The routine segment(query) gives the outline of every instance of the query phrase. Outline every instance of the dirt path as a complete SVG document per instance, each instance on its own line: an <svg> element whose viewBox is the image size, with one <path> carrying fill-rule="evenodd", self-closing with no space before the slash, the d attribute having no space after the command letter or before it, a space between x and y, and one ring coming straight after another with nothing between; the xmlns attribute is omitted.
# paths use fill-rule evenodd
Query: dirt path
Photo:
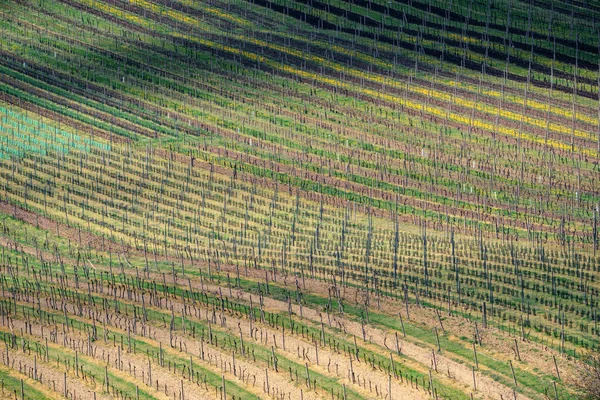
<svg viewBox="0 0 600 400"><path fill-rule="evenodd" d="M325 347L320 346L318 351L321 362L317 364L316 350L314 346L296 335L286 334L286 350L281 349L281 332L258 323L257 333L250 339L249 321L227 315L228 324L224 330L233 335L237 333L235 327L240 327L243 332L247 332L246 340L259 343L258 328L265 341L260 340L260 344L267 349L274 345L276 352L300 365L308 362L311 370L329 378L340 379L367 399L379 392L382 398L388 391L388 385L391 384L392 393L405 399L419 399L428 397L425 392L413 389L395 379L389 382L386 373L378 373L363 362L355 362L353 367L355 378L351 380L350 369L351 361ZM241 379L243 384L246 375L245 387L259 396L266 395L259 389L267 387L265 368L244 358L235 358L236 369L239 373L233 374L230 355L208 345L203 346L205 357L210 361L202 361L197 357L192 358L199 364L208 364L232 381ZM288 371L280 370L278 374L269 368L268 375L269 394L287 394L285 398L303 398L310 400L328 396L321 390L315 392L306 388L303 383L288 379ZM117 373L117 366L113 365L118 356L118 351L114 346L106 345L100 340L93 346L102 350L101 360L112 367L111 373ZM137 340L143 340L157 347L159 343L168 344L170 340L168 331L154 325L151 333L152 339L136 335ZM182 342L187 355L191 355L196 348L200 349L200 342L179 334L175 338L175 345ZM120 356L123 365L147 365L147 358L139 355L135 356L122 351ZM163 368L159 387L166 383L169 388L179 384L181 380ZM171 302L176 315L183 311L183 305L175 300ZM111 330L126 335L126 332L111 323ZM17 329L25 327L25 323L21 321L14 321ZM88 337L68 335L84 343ZM41 328L36 326L32 333L42 336ZM209 308L200 308L200 315L204 312L208 317ZM168 346L163 346L166 352L176 352ZM67 302L68 308L74 307L72 303ZM204 390L199 399L206 397ZM59 331L59 343L63 336ZM214 331L222 329L215 326ZM133 379L126 375L127 380ZM299 356L301 350L303 357Z"/></svg>
<svg viewBox="0 0 600 400"><path fill-rule="evenodd" d="M51 359L49 363L44 362L43 358L37 358L37 367L39 383L48 387L47 391L53 393L51 398L62 399L65 388L64 384L65 380L64 371L57 370L56 365ZM96 400L106 400L113 398L109 396L101 390L101 383L94 384L91 380L86 382L76 377L72 372L66 374L66 380L69 396L73 396L78 399L91 399L96 394ZM9 364L10 368L17 371L22 370L22 373L29 376L27 371L32 371L34 367L34 360L33 355L29 355L18 350L11 350L9 353ZM16 328L24 327L24 323L17 320L13 320ZM5 354L3 354L2 359L3 365L5 362Z"/></svg>
<svg viewBox="0 0 600 400"><path fill-rule="evenodd" d="M514 337L492 326L485 329L480 328L484 346L477 351L490 357L507 363L510 359L517 367L536 375L542 371L554 375L555 368L553 356L556 357L558 367L562 378L573 382L579 361L567 357L563 357L557 352L539 343L518 340L519 351L523 362L516 362L514 350ZM438 371L445 372L449 368L453 377L469 388L473 387L473 374L470 365L449 359L442 354L436 354ZM462 337L474 337L474 324L463 317L440 312L445 329L450 339L458 341ZM439 327L438 318L434 309L421 307L409 302L410 322L425 330ZM476 379L478 392L495 399L499 399L500 395L512 397L512 389L476 371ZM418 338L410 338L414 343L403 341L403 354L415 359L426 366L431 366L431 351L434 347L418 341ZM405 305L399 306L398 300L381 297L380 301L381 309L377 310L371 307L372 311L387 315L396 319L401 309L404 315ZM389 346L394 331L369 326L367 330L373 343L385 348L385 339L387 334ZM306 278L306 287L309 293L325 296L331 287L328 282ZM356 298L361 302L364 291L350 287L341 287L341 297L346 304L355 304ZM348 333L362 339L362 325L337 315L331 319L345 325ZM287 312L287 303L265 297L265 307L276 312ZM321 319L319 312L303 305L303 316L319 324ZM295 277L276 276L278 284L285 283L291 290L295 289ZM265 270L248 269L248 277L264 282ZM235 266L221 265L221 269L226 273L236 273ZM205 280L203 288L218 293L218 286L207 284ZM240 291L238 296L248 302L250 294ZM298 305L292 304L295 314L300 314ZM273 281L273 276L269 272L269 279ZM520 393L519 398L528 398ZM195 288L201 290L199 283ZM430 351L424 351L424 347Z"/></svg>
<svg viewBox="0 0 600 400"><path fill-rule="evenodd" d="M334 326L338 323L343 325L347 333L355 336L362 346L380 353L385 346L385 337L394 337L394 332L377 328L367 327L367 338L379 348L362 341L362 324L336 315L332 320ZM448 379L440 374L434 375L441 381L449 386L454 386L458 383L468 393L473 381L473 372L469 366L450 359L441 354L436 354L438 369L442 373L449 370L453 379ZM487 398L501 399L500 397L512 396L512 390L476 370L477 391ZM426 345L422 347L408 341L402 341L402 354L418 362L427 368L432 364L432 358L430 346ZM288 304L265 296L264 301L265 310L278 312L287 312ZM302 306L302 316L318 324L321 320L321 314L316 310ZM205 289L218 295L218 286L204 284ZM251 294L239 291L236 296L249 302ZM300 316L299 305L292 305L293 312ZM525 396L520 395L520 399L529 399Z"/></svg>
<svg viewBox="0 0 600 400"><path fill-rule="evenodd" d="M56 400L64 398L57 393L53 391L51 385L52 385L51 380L46 380L43 375L37 378L38 380L33 379L25 373L21 374L16 372L16 370L7 367L3 365L0 365L0 371L1 371L13 376L18 379L23 379L25 385L27 385L31 387L44 395L45 398L51 400ZM4 389L0 393L0 399L14 399L14 395L7 390L6 389L6 393ZM28 396L26 389L25 391L25 396Z"/></svg>
<svg viewBox="0 0 600 400"><path fill-rule="evenodd" d="M219 375L224 375L226 380L234 382L260 398L268 396L261 388L266 387L265 371L257 364L245 358L235 358L235 374L230 363L232 359L230 355L207 343L203 346L204 352L204 360L193 354L195 349L200 349L200 341L186 337L175 337L175 343L181 342L186 349L184 353L186 358L192 356L193 362ZM111 374L119 376L126 381L139 380L143 383L140 387L146 388L147 378L143 378L142 371L146 371L148 362L148 358L142 354L127 353L124 348L120 353L122 368L118 368L119 346L112 346L110 340L105 344L101 339L93 343L96 357L111 368ZM202 400L208 397L220 399L215 393L189 381L187 372L183 372L180 377L175 371L171 372L166 366L162 367L152 360L152 371L153 381L152 387L159 389L150 391L159 398L169 399L172 392L179 396L182 379L186 393L186 399ZM285 378L286 374L269 371L269 393L285 393L287 398L301 398L300 389ZM135 336L136 340L143 341L157 348L163 342L163 351L177 357L181 357L181 353L169 347L169 332L154 325L151 334L152 338L139 335ZM77 340L83 343L87 341L87 336L72 334L63 335L59 330L57 339L60 343L64 336ZM127 337L127 332L110 323L110 331ZM315 394L304 390L303 397L308 400L320 398ZM41 326L36 325L31 328L34 336L42 336ZM25 328L25 321L14 320L15 329ZM127 373L132 366L139 366L132 375ZM85 318L71 316L72 319L84 320L91 323ZM164 395L166 385L168 396ZM86 349L80 348L83 355ZM183 362L179 365L190 365ZM69 307L73 305L65 302Z"/></svg>
<svg viewBox="0 0 600 400"><path fill-rule="evenodd" d="M174 394L179 399L182 380L187 399L196 400L203 400L209 398L220 400L221 396L208 385L208 390L202 385L190 381L187 369L184 373L171 371L166 362L163 368L153 359L152 364L152 387L148 385L147 374L148 357L142 353L130 353L124 348L119 352L119 344L115 347L110 340L106 343L102 340L96 340L93 346L94 357L104 365L109 366L111 374L139 386L141 390L149 391L156 399L170 400ZM193 362L219 375L225 375L225 379L236 383L240 386L260 397L262 397L257 378L255 390L250 380L250 386L245 386L244 382L240 382L241 376L234 375L230 370L220 370L219 364L213 364L208 361L204 361L193 355ZM152 329L154 339L138 335L134 338L158 348L159 342L168 343L168 333L160 329ZM63 337L70 339L82 344L87 342L87 336L83 335L78 331L64 334L59 330L57 334L57 342L62 343ZM235 362L239 371L243 370L245 378L253 372L261 372L250 363L243 360ZM204 348L206 358L209 354L213 360L226 359L226 355L207 345ZM127 337L127 332L112 325L107 325L112 334L117 333ZM165 353L169 353L177 357L181 357L181 353L172 349L167 345L162 347ZM41 326L35 324L32 328L32 334L36 337L41 337L42 332ZM25 328L25 321L13 320L15 329ZM87 349L83 347L79 347L82 358L92 356L85 354ZM71 318L91 323L88 319L71 316ZM119 356L121 361L121 368L117 367ZM189 364L181 362L179 366L188 366ZM186 357L190 357L191 353L186 352ZM196 347L189 345L190 350Z"/></svg>
<svg viewBox="0 0 600 400"><path fill-rule="evenodd" d="M382 388L384 395L387 394L389 382L386 373L378 373L362 362L354 361L353 368L356 376L353 382L350 373L350 360L327 347L318 345L318 351L308 338L304 339L288 331L285 337L285 349L283 349L283 330L274 329L257 321L253 323L254 333L252 338L250 334L250 323L247 318L240 318L227 314L226 318L227 326L226 330L233 335L239 334L238 327L247 340L259 343L268 349L273 346L278 354L282 354L286 358L301 365L308 363L310 369L326 377L341 379L349 387L368 398L372 397L375 392L375 386ZM391 382L392 392L401 399L419 399L427 396L424 392L413 389L394 378ZM183 308L183 304L174 299L169 301L176 315L181 315ZM209 286L209 291L218 297L218 287ZM209 309L197 306L207 314ZM360 384L360 378L364 379L366 383ZM309 398L307 392L303 398ZM370 385L371 389L367 389Z"/></svg>
<svg viewBox="0 0 600 400"><path fill-rule="evenodd" d="M231 355L224 352L205 342L204 349L204 361L200 357L200 341L193 339L177 330L174 337L175 346L181 344L187 357L192 355L194 362L204 366L214 372L225 375L226 379L233 381L259 397L267 397L271 395L284 394L286 398L303 398L309 400L321 398L326 395L321 391L317 393L304 387L303 382L299 383L288 380L288 372L280 370L278 374L269 368L268 375L269 394L265 393L263 388L267 387L265 368L244 357L235 357L235 375L233 371ZM168 330L152 325L151 338L136 335L136 340L141 340L156 347L162 342L164 351L179 357L180 353L168 346L170 340ZM93 346L102 351L101 358L103 362L110 364L113 368L117 368L115 362L118 356L118 350L109 343L105 345L101 339ZM181 378L173 377L174 373L168 372L166 368L160 368L154 362L152 367L163 372L156 376L161 376L160 387L165 383L170 387L179 387ZM129 354L122 351L121 358L123 365L147 365L147 357ZM230 327L247 321L237 319L227 316L229 321L228 326L225 330L232 335L236 334ZM125 331L111 323L111 332L117 332L127 336ZM174 303L174 312L181 314L183 307L180 303ZM201 400L211 393L203 390L197 399ZM15 328L24 328L25 324L21 321L15 321ZM32 332L41 336L41 328L35 327ZM295 359L295 354L291 353L285 354L286 358ZM88 338L69 335L69 337L75 337L83 342ZM319 372L332 377L326 370ZM63 335L60 331L58 341L62 340ZM305 361L299 360L293 360L302 365ZM264 346L268 349L271 344L267 342ZM140 371L135 379L141 378ZM74 304L66 302L69 308ZM302 343L303 347L308 347L307 343ZM193 387L188 380L183 381ZM248 336L246 339L256 342ZM198 355L194 355L196 349L198 349ZM195 399L196 395L192 395L190 399ZM71 316L77 319L88 319ZM121 320L121 324L129 322ZM281 354L281 348L276 351ZM204 309L205 314L210 311ZM215 327L215 332L220 329ZM297 341L293 340L292 346ZM268 333L265 327L265 335ZM314 371L312 363L310 367Z"/></svg>
<svg viewBox="0 0 600 400"><path fill-rule="evenodd" d="M535 369L546 371L554 371L553 353L540 344L519 341L519 349L524 363L516 363L521 368L536 374ZM480 350L494 358L505 361L514 358L510 343L515 339L508 338L506 333L494 328L486 328L484 347ZM470 366L451 360L441 354L436 356L439 371L450 371L451 376L466 387L471 388L473 380ZM444 317L444 325L450 337L469 337L473 334L471 324L461 317ZM498 394L513 393L510 389L492 380L479 372L476 372L478 391L492 398ZM437 324L437 318L433 310L418 307L411 304L409 308L412 322L431 328ZM426 366L431 366L431 353L423 351L423 347L403 341L403 353ZM577 362L562 358L555 354L563 378L570 379L574 377L572 373ZM393 332L384 329L368 328L374 344L384 347L386 335L392 338ZM335 320L347 327L348 333L362 338L362 328L360 324L336 316ZM325 282L307 278L306 282L311 291L318 294L328 293L329 285ZM397 315L398 303L384 297L381 301L381 312L391 315ZM33 225L42 217L17 208L17 217ZM350 288L343 288L342 296L348 304L360 297L361 291ZM287 311L287 303L265 298L265 306L275 311ZM217 294L218 287L205 282L192 281L193 287L198 290L202 287ZM314 321L320 321L319 312L303 307L304 316ZM264 270L248 269L248 276L257 280L264 280ZM294 277L271 276L270 279L276 278L279 283L286 282L286 286L293 283ZM0 211L12 214L15 208L0 201ZM18 244L19 250L32 255L36 255L36 249ZM223 273L234 273L236 267L222 263L221 268ZM11 248L11 239L0 238L0 244ZM237 295L249 302L250 294L236 291ZM66 229L71 229L75 235L75 228L61 227L61 233ZM92 234L86 233L90 240L98 239ZM51 253L44 253L44 257L51 257ZM151 274L156 279L163 276ZM293 306L298 314L298 306ZM180 278L179 284L184 284Z"/></svg>
<svg viewBox="0 0 600 400"><path fill-rule="evenodd" d="M296 385L288 380L285 374L276 372L268 367L268 384L267 381L267 374L260 364L246 358L240 356L233 358L231 354L227 354L206 343L203 345L205 361L201 362L209 364L220 373L225 375L229 380L236 381L243 386L249 391L260 397L268 397L272 394L277 393L285 393L287 398L301 398L300 390L303 389L303 398L311 400L320 398L314 392L306 391L306 388ZM195 340L187 336L176 336L175 343L179 342L187 349L186 353L191 354L196 348L200 354L200 340ZM160 342L169 343L169 331L155 327L153 331L153 339ZM199 361L199 356L193 358ZM171 348L168 352L175 352ZM268 394L265 389L268 385ZM235 376L234 373L234 364L235 366Z"/></svg>
<svg viewBox="0 0 600 400"><path fill-rule="evenodd" d="M142 353L129 353L124 349L120 352L121 368L117 366L119 358L119 349L109 341L105 344L102 340L94 341L93 349L94 355L86 354L85 346L80 348L80 365L86 366L85 360L95 356L97 362L108 366L110 374L128 382L136 384L141 390L149 392L155 398L165 400L171 399L174 393L180 399L181 380L183 381L186 399L199 400L210 398L220 399L220 396L214 396L214 391L208 390L187 380L177 376L166 367L161 367L157 363L152 363L152 376L159 379L153 379L152 387L148 385L146 371L147 373L148 358ZM87 337L79 331L72 332L64 334L60 329L57 333L57 342L62 343L64 337L74 347L78 346L72 343L87 343ZM91 398L91 393L95 391L98 400L113 398L102 391L102 383L96 380L95 386L92 382L88 383L90 396L86 396L82 398ZM52 367L52 362L41 364L38 360L38 370L43 365L55 372L52 379L56 378L56 386L59 393L63 393L64 388L62 372L55 371ZM76 378L73 371L67 375L67 386L71 388L83 384L82 378ZM41 325L32 325L32 333L35 338L40 338L42 334ZM15 329L25 328L25 322L20 320L12 319ZM117 330L111 326L111 332ZM61 385L57 385L59 376ZM135 337L139 340L146 338ZM32 364L34 360L28 360ZM118 332L125 335L125 332Z"/></svg>

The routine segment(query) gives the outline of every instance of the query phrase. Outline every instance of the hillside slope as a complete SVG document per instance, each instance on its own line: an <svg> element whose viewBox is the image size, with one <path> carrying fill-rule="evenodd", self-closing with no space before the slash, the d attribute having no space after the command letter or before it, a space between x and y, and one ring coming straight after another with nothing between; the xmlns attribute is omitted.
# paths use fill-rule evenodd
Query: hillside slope
<svg viewBox="0 0 600 400"><path fill-rule="evenodd" d="M66 397L229 398L470 398L567 398L578 395L575 383L583 354L598 347L597 300L600 126L598 7L587 2L370 1L231 0L210 2L126 0L0 1L0 195L2 294L0 335L7 343L0 375L6 376L7 390Z"/></svg>

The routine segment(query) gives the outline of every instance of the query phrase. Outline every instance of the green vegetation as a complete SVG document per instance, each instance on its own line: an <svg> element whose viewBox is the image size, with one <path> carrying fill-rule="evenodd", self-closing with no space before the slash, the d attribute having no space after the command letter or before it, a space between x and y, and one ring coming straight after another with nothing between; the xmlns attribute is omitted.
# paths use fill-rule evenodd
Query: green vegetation
<svg viewBox="0 0 600 400"><path fill-rule="evenodd" d="M445 1L324 0L217 0L206 3L187 0L42 0L30 2L0 0L0 320L0 336L5 343L0 374L8 396L34 398L205 399L515 398L567 399L583 395L577 365L598 349L598 224L600 196L599 8L594 2Z"/></svg>

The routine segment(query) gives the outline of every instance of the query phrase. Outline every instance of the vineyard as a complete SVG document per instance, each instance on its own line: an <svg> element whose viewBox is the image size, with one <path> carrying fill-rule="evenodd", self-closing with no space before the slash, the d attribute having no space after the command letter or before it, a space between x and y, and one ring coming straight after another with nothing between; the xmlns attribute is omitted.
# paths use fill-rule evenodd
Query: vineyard
<svg viewBox="0 0 600 400"><path fill-rule="evenodd" d="M0 0L0 341L0 399L219 399L336 399L582 399L581 373L600 344L598 224L600 201L600 5L592 1L373 0Z"/></svg>

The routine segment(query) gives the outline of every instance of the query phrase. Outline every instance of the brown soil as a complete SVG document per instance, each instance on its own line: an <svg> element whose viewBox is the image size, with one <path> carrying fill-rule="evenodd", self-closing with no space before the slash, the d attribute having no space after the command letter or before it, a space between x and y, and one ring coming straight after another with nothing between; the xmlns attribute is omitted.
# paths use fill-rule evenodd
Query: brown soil
<svg viewBox="0 0 600 400"><path fill-rule="evenodd" d="M64 371L60 371L56 369L51 360L50 363L46 363L39 359L37 361L38 376L41 376L41 384L48 387L47 391L51 398L63 398L64 388ZM81 379L75 377L74 373L67 373L67 388L70 394L79 399L92 399L95 391L97 400L107 400L111 398L98 389L101 383L94 387L90 380L87 384ZM11 368L18 371L20 364L25 374L33 368L34 362L33 356L27 355L17 350L13 350L9 353ZM15 320L15 326L20 326L19 322Z"/></svg>
<svg viewBox="0 0 600 400"><path fill-rule="evenodd" d="M490 327L485 330L483 347L479 351L497 359L507 361L511 359L520 368L531 371L535 368L544 371L554 371L554 362L551 355L555 355L563 378L572 379L576 363L536 343L519 341L519 350L523 362L514 361L514 339L496 328ZM438 369L441 373L449 371L452 377L466 387L472 387L472 372L469 366L448 359L442 354L436 354ZM53 230L57 223L45 218L0 201L0 211L12 215L35 226L39 224L40 228ZM444 319L444 328L455 338L473 336L473 325L461 317L448 317L446 312ZM424 327L438 326L437 317L433 310L419 307L411 304L409 308L412 323L416 323ZM489 396L512 393L510 389L490 379L476 371L478 392ZM431 365L431 353L420 346L403 341L402 353L427 366ZM384 346L385 338L393 337L393 332L369 327L368 331L374 344ZM362 338L362 328L359 324L337 316L333 319L345 326L348 333ZM311 288L311 292L319 294L327 293L329 286L326 282L306 278L307 287ZM388 315L398 315L398 303L386 298L381 298L381 310ZM343 288L342 295L346 302L354 302L363 292L352 288ZM267 298L265 298L265 306L269 309L277 311L287 311L287 304ZM74 228L59 223L59 228L62 236L75 238L78 233ZM320 321L319 312L303 306L303 316L315 321ZM82 238L93 246L100 243L95 235L81 231ZM249 277L259 280L264 280L264 270L248 269ZM232 265L221 264L222 271L233 273L236 268ZM20 245L19 250L35 255L35 249ZM250 294L236 291L238 297L249 300ZM218 288L205 282L204 288L216 292ZM11 241L7 239L2 239L1 245L11 245ZM193 287L200 289L200 282L192 282ZM278 275L277 280L285 282L285 278ZM298 306L293 306L295 312L299 314ZM135 250L128 249L128 253L136 254ZM293 284L288 278L286 284Z"/></svg>

